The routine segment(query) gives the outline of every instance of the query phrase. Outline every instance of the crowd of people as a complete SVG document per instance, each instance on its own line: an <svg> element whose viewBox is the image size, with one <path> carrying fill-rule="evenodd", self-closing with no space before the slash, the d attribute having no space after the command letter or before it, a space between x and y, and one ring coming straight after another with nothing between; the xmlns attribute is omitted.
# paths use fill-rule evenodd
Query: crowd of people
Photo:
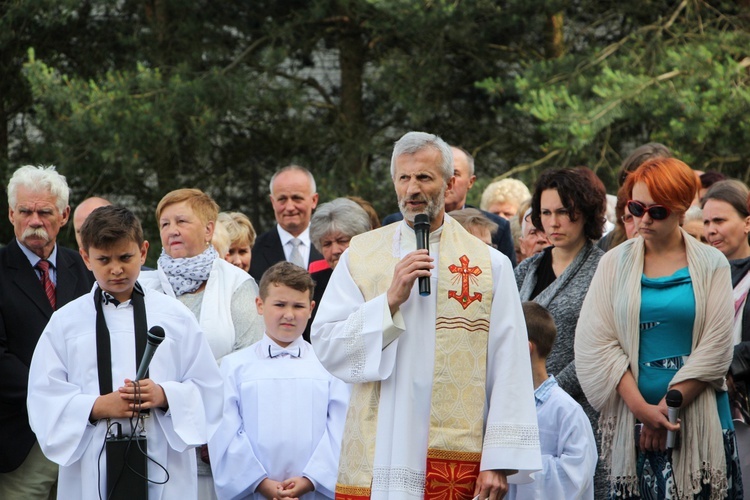
<svg viewBox="0 0 750 500"><path fill-rule="evenodd" d="M221 210L208 193L188 187L166 193L155 209L162 249L155 270L144 267L150 245L135 214L98 196L81 201L72 215L79 251L57 245L57 234L71 216L68 183L53 167L21 166L8 182L9 217L16 236L0 253L0 499L196 498L495 499L743 499L743 472L750 471L750 203L748 186L719 173L694 171L659 143L639 146L622 163L617 194L610 196L594 172L586 167L548 169L530 186L510 177L488 184L478 208L466 204L478 174L471 153L432 134L409 131L394 144L390 172L400 212L380 218L368 201L351 196L320 202L312 172L295 164L276 171L268 187L276 225L259 235L245 214Z"/></svg>

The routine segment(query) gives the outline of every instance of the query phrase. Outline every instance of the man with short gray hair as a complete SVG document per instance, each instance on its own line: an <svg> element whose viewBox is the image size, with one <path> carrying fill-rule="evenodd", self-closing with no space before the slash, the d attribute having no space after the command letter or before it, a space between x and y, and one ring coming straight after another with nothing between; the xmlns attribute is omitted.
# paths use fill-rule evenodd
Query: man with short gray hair
<svg viewBox="0 0 750 500"><path fill-rule="evenodd" d="M395 143L391 166L391 174L403 220L353 237L333 272L312 329L312 345L322 364L335 376L354 385L343 437L336 496L356 499L477 498L481 500L497 500L505 495L509 483L531 482L530 473L542 468L525 322L511 264L502 254L471 235L445 212L445 194L454 185L452 150L436 135L411 131ZM417 250L416 217L425 214L429 227L429 250ZM432 293L421 294L416 281L427 277Z"/></svg>
<svg viewBox="0 0 750 500"><path fill-rule="evenodd" d="M93 281L78 252L57 245L56 239L60 229L68 222L70 211L68 204L69 191L65 178L52 167L24 166L15 171L8 184L9 218L14 227L15 239L0 250L0 443L0 498L7 500L47 499L54 496L58 467L44 456L29 425L26 401L29 365L38 339L53 312L74 299L90 291Z"/></svg>
<svg viewBox="0 0 750 500"><path fill-rule="evenodd" d="M275 227L258 236L253 247L253 253L250 265L250 273L258 283L264 272L274 264L284 260L289 261L311 272L327 267L322 256L311 243L309 232L309 226L312 214L318 202L315 181L311 172L304 167L292 165L281 169L273 175L269 188L271 201L277 223Z"/></svg>

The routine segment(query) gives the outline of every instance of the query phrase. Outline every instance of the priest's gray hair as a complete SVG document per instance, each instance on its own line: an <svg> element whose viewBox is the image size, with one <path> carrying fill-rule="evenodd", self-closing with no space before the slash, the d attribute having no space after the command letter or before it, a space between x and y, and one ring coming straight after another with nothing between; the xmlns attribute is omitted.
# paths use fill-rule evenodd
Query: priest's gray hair
<svg viewBox="0 0 750 500"><path fill-rule="evenodd" d="M62 213L68 205L70 192L66 179L56 171L56 167L52 166L39 166L25 165L16 170L9 181L7 188L9 207L16 209L18 187L22 187L34 193L48 192L55 197L55 204L58 211Z"/></svg>
<svg viewBox="0 0 750 500"><path fill-rule="evenodd" d="M398 157L407 154L414 154L426 148L433 148L439 151L441 155L442 161L440 166L442 171L444 180L447 182L454 174L453 154L449 145L436 135L423 132L411 131L402 136L395 144L392 156L390 169L392 178L395 178L395 162Z"/></svg>
<svg viewBox="0 0 750 500"><path fill-rule="evenodd" d="M311 219L310 226L310 240L317 249L322 252L322 239L327 235L333 232L339 232L350 238L357 235L368 231L372 229L369 216L365 210L357 203L347 198L337 198L329 202L324 203L317 207Z"/></svg>

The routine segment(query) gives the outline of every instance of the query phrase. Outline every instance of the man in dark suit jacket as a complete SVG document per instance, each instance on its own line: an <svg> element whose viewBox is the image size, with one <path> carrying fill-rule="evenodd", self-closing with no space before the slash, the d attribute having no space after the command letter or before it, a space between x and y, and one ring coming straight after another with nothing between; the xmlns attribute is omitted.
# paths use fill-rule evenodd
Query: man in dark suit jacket
<svg viewBox="0 0 750 500"><path fill-rule="evenodd" d="M7 499L49 498L50 492L54 492L57 478L57 465L44 457L29 426L26 399L29 366L37 342L54 310L90 291L93 281L78 253L56 245L56 238L60 229L69 220L68 188L64 178L53 168L25 166L15 172L8 185L9 217L14 227L15 239L0 250L0 444L0 498Z"/></svg>
<svg viewBox="0 0 750 500"><path fill-rule="evenodd" d="M270 197L277 223L276 227L258 236L252 249L252 257L249 273L259 282L264 272L275 263L286 260L299 265L312 273L328 267L322 256L310 242L309 227L312 212L319 202L314 178L308 170L300 166L292 165L277 171L271 179L270 188ZM298 255L295 256L294 240L298 240Z"/></svg>
<svg viewBox="0 0 750 500"><path fill-rule="evenodd" d="M454 163L454 187L445 192L445 213L466 208L476 208L465 204L467 196L476 179L474 171L474 157L461 147L451 146ZM492 243L499 251L508 257L514 268L516 264L516 254L509 222L495 214L482 210L485 216L498 225L498 229L492 236ZM386 225L403 219L403 215L399 212L386 216L381 224Z"/></svg>

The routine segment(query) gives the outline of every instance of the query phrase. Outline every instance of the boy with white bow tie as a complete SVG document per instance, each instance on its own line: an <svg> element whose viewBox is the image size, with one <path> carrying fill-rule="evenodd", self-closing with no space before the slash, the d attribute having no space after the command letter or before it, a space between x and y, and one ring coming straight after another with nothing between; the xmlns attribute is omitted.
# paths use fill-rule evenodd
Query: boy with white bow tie
<svg viewBox="0 0 750 500"><path fill-rule="evenodd" d="M283 261L271 267L261 278L256 305L265 322L265 334L262 340L242 350L226 356L222 361L221 370L224 381L224 401L222 425L209 443L210 458L218 498L333 498L343 429L349 398L349 386L331 375L322 367L310 345L301 338L315 302L311 300L314 284L308 272L289 262Z"/></svg>

